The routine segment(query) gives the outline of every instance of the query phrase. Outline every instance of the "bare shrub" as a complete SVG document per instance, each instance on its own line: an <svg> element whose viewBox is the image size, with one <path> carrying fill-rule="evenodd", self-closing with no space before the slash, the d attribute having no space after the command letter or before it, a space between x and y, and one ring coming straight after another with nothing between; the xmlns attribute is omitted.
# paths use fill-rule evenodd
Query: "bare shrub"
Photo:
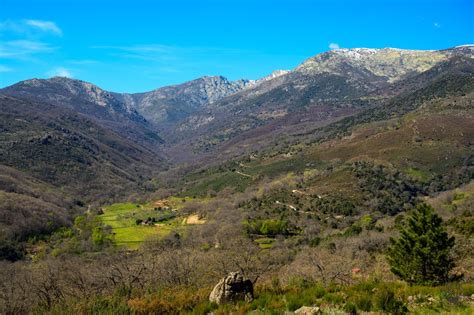
<svg viewBox="0 0 474 315"><path fill-rule="evenodd" d="M10 315L23 314L27 313L31 304L36 302L31 297L31 293L29 286L30 281L29 278L30 275L27 271L23 264L19 263L14 264L6 262L0 262L0 314Z"/></svg>

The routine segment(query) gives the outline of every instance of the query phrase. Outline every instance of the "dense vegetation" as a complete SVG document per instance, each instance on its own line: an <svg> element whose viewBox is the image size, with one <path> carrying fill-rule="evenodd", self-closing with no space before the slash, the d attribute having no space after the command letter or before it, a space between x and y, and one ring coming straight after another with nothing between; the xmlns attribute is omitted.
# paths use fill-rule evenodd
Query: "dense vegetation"
<svg viewBox="0 0 474 315"><path fill-rule="evenodd" d="M354 171L359 181L360 188L367 193L367 199L365 202L366 207L379 211L385 214L394 215L399 212L411 209L417 202L417 196L424 192L420 184L412 180L397 170L392 170L380 165L375 165L364 162L359 162L354 165Z"/></svg>

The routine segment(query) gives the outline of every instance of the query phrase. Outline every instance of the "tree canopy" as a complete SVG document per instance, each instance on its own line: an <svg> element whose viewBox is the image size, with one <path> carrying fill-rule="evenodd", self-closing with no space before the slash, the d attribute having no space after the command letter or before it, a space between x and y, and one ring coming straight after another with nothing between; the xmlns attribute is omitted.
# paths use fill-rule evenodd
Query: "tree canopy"
<svg viewBox="0 0 474 315"><path fill-rule="evenodd" d="M444 283L449 280L449 273L455 265L450 253L455 241L454 237L449 237L444 227L442 218L436 214L431 206L424 204L419 204L403 226L400 227L400 235L398 239L391 239L391 245L388 252L388 261L394 274L411 284L425 284L434 285Z"/></svg>

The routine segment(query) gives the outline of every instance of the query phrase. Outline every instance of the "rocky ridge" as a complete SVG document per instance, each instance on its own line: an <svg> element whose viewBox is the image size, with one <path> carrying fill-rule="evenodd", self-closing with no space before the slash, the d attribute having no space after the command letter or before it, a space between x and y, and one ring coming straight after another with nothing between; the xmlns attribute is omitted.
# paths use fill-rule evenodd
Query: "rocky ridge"
<svg viewBox="0 0 474 315"><path fill-rule="evenodd" d="M295 71L312 75L326 73L330 73L346 75L351 75L350 71L344 66L349 65L377 76L385 79L389 82L394 82L412 73L420 73L429 69L438 63L446 60L454 55L460 54L467 55L472 58L474 55L473 45L466 45L444 50L407 50L395 48L372 49L368 48L336 49L315 56L307 60L295 69Z"/></svg>
<svg viewBox="0 0 474 315"><path fill-rule="evenodd" d="M206 76L181 84L160 88L149 92L134 94L114 94L119 98L128 106L136 108L145 118L155 123L171 123L187 116L206 104L215 102L227 96L238 92L248 87L253 85L253 82L244 79L233 81L221 76Z"/></svg>

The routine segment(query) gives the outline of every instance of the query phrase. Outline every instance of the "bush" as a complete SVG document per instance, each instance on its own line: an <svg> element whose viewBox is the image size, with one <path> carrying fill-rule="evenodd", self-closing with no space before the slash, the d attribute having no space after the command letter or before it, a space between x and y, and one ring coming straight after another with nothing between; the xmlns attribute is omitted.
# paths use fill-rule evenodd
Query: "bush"
<svg viewBox="0 0 474 315"><path fill-rule="evenodd" d="M352 304L354 303L348 302L344 305L344 311L345 311L350 314L357 314L357 309L356 305Z"/></svg>
<svg viewBox="0 0 474 315"><path fill-rule="evenodd" d="M289 226L288 221L284 220L274 219L269 219L265 220L256 220L250 221L246 223L246 229L248 234L256 234L269 236L284 235L289 235Z"/></svg>
<svg viewBox="0 0 474 315"><path fill-rule="evenodd" d="M393 290L388 287L384 286L379 288L377 292L375 297L376 303L377 308L382 311L387 312L391 314L407 314L408 310L405 304L401 301L397 299Z"/></svg>
<svg viewBox="0 0 474 315"><path fill-rule="evenodd" d="M321 242L321 238L319 237L314 237L309 240L309 246L312 247L317 247Z"/></svg>
<svg viewBox="0 0 474 315"><path fill-rule="evenodd" d="M1 260L16 261L21 260L24 256L24 250L23 246L19 243L12 240L4 239L0 239L0 262Z"/></svg>
<svg viewBox="0 0 474 315"><path fill-rule="evenodd" d="M356 224L352 224L344 233L345 234L343 235L348 237L357 235L361 233L363 229L362 228L362 227Z"/></svg>
<svg viewBox="0 0 474 315"><path fill-rule="evenodd" d="M373 306L371 297L366 295L364 295L357 297L355 300L355 304L358 310L364 311L367 312L371 311L371 310Z"/></svg>

